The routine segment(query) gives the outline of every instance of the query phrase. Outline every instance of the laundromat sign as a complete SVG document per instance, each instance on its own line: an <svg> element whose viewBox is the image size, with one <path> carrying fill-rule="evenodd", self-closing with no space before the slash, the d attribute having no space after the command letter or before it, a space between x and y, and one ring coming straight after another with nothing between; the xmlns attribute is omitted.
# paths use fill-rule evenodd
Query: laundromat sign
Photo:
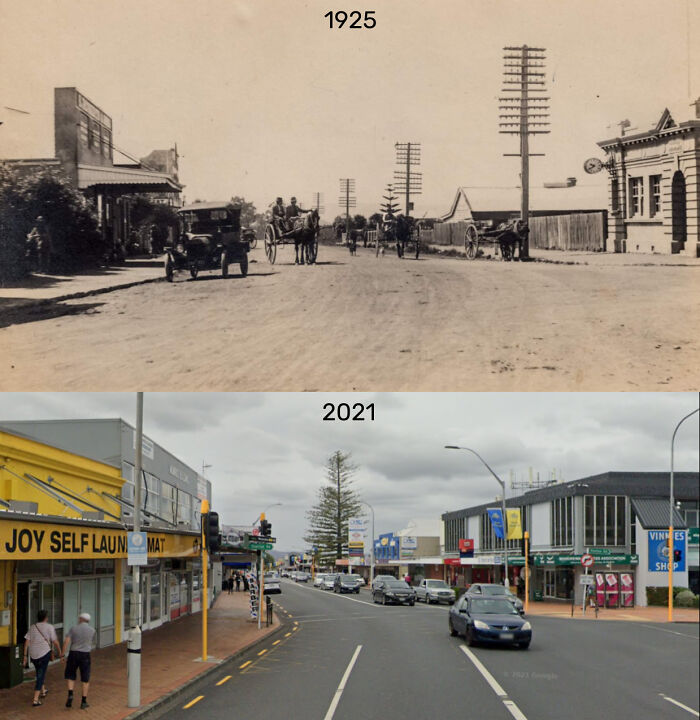
<svg viewBox="0 0 700 720"><path fill-rule="evenodd" d="M127 531L122 529L88 528L47 523L33 523L0 520L0 559L40 559L81 558L89 559L100 558L127 558ZM148 556L159 557L191 557L199 554L199 537L155 532L148 532Z"/></svg>

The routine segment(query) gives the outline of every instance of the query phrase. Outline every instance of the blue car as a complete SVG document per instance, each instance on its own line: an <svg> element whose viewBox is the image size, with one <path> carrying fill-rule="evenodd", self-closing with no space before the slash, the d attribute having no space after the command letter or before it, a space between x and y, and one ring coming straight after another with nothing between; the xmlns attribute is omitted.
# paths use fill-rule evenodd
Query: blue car
<svg viewBox="0 0 700 720"><path fill-rule="evenodd" d="M464 594L450 609L448 619L450 633L454 636L461 634L465 637L469 646L473 646L478 643L514 645L524 649L529 647L532 636L531 623L522 618L511 602L504 598L470 597Z"/></svg>

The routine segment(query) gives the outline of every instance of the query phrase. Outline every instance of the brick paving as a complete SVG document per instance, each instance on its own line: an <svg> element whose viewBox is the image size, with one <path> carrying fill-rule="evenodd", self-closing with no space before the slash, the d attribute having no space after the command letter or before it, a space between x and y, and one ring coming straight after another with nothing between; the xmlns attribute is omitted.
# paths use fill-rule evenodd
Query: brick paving
<svg viewBox="0 0 700 720"><path fill-rule="evenodd" d="M0 690L0 717L4 720L22 720L26 718L53 717L71 712L87 717L93 716L105 720L122 720L138 710L127 706L126 644L122 643L92 652L92 673L88 700L91 708L80 712L80 683L76 682L74 705L71 710L65 709L66 683L63 677L64 665L57 661L48 670L46 683L49 693L40 709L32 707L33 678L13 688ZM143 634L141 677L141 708L165 697L188 681L218 664L213 662L204 663L200 661L202 648L201 613L176 620ZM276 617L272 626L258 630L256 621L249 619L248 594L241 591L220 594L209 614L208 651L210 658L225 660L267 636L280 626Z"/></svg>

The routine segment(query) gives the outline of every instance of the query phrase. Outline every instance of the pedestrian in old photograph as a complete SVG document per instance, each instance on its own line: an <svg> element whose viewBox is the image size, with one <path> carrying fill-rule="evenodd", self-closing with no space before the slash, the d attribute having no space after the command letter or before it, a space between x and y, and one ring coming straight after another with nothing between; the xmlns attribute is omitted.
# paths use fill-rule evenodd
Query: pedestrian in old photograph
<svg viewBox="0 0 700 720"><path fill-rule="evenodd" d="M44 218L40 214L36 219L33 227L27 237L27 256L30 262L30 266L32 270L40 273L48 273L50 269L52 247L50 234Z"/></svg>
<svg viewBox="0 0 700 720"><path fill-rule="evenodd" d="M77 624L70 629L64 641L63 654L65 658L69 647L70 649L67 656L64 676L67 681L68 693L66 704L67 709L72 707L75 683L78 671L80 671L81 689L81 710L89 707L87 700L91 670L91 652L95 635L95 629L89 624L92 617L87 613L81 613Z"/></svg>
<svg viewBox="0 0 700 720"><path fill-rule="evenodd" d="M55 629L48 621L48 611L41 609L38 613L36 623L31 626L25 636L24 653L25 666L27 666L30 658L36 672L33 701L32 706L42 706L41 698L45 697L48 692L45 682L46 672L53 653L51 649L55 647L57 657L61 657L61 649Z"/></svg>

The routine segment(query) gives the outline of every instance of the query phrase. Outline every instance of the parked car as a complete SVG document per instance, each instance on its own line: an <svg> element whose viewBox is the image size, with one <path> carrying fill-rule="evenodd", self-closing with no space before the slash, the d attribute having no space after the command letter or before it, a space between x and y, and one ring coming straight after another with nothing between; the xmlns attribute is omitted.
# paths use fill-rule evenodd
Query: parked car
<svg viewBox="0 0 700 720"><path fill-rule="evenodd" d="M326 574L320 586L321 590L334 590L336 574Z"/></svg>
<svg viewBox="0 0 700 720"><path fill-rule="evenodd" d="M378 580L372 590L372 598L374 603L380 602L384 605L389 603L398 604L405 604L413 606L416 598L415 589L409 586L405 581L391 577L385 580Z"/></svg>
<svg viewBox="0 0 700 720"><path fill-rule="evenodd" d="M264 594L278 594L282 592L280 582L280 577L276 574L264 574Z"/></svg>
<svg viewBox="0 0 700 720"><path fill-rule="evenodd" d="M347 574L343 573L335 576L334 587L334 592L344 593L345 592L353 592L359 594L360 589L364 582L361 576L356 574Z"/></svg>
<svg viewBox="0 0 700 720"><path fill-rule="evenodd" d="M523 602L507 589L504 585L485 583L477 583L470 586L466 591L466 595L477 597L501 597L507 599L515 608L520 615L524 615L524 606Z"/></svg>
<svg viewBox="0 0 700 720"><path fill-rule="evenodd" d="M425 602L427 604L444 602L452 605L455 601L455 596L454 592L446 582L442 580L432 579L423 579L416 588L416 600Z"/></svg>
<svg viewBox="0 0 700 720"><path fill-rule="evenodd" d="M304 571L298 571L295 576L294 578L296 582L307 582L310 578L310 574Z"/></svg>
<svg viewBox="0 0 700 720"><path fill-rule="evenodd" d="M390 580L394 580L397 578L392 575L381 574L375 576L372 582L372 589L375 589L377 583L381 581Z"/></svg>
<svg viewBox="0 0 700 720"><path fill-rule="evenodd" d="M324 578L326 577L327 573L316 573L313 583L314 587L320 587L322 583Z"/></svg>
<svg viewBox="0 0 700 720"><path fill-rule="evenodd" d="M531 623L522 618L511 602L501 597L478 597L465 594L450 608L448 620L450 633L454 636L461 634L466 638L468 645L473 646L478 642L515 645L526 650L530 646L532 635Z"/></svg>

